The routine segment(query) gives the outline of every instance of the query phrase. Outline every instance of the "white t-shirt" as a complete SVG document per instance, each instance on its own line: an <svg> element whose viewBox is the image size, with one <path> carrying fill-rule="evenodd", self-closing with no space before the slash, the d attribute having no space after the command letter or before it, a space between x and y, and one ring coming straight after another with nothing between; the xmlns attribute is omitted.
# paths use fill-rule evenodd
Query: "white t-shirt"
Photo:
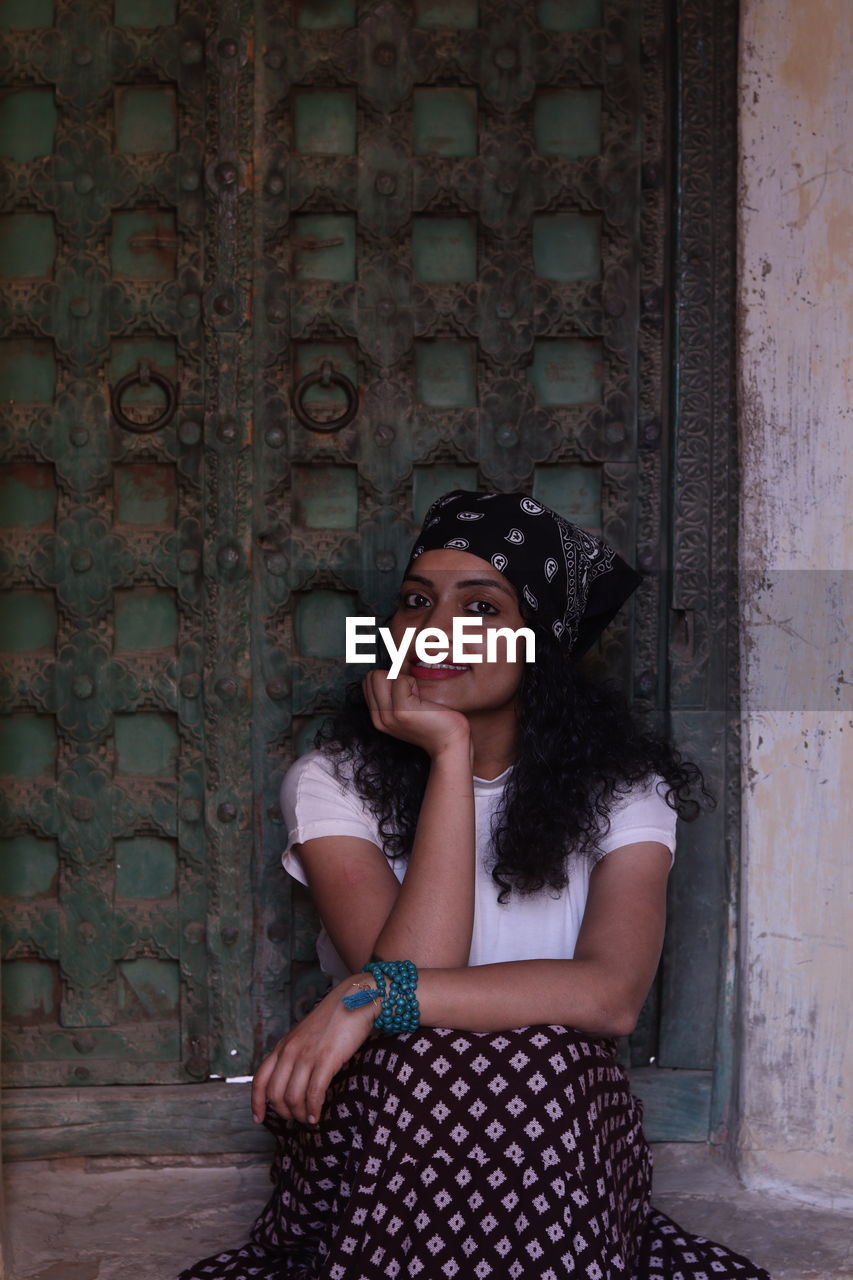
<svg viewBox="0 0 853 1280"><path fill-rule="evenodd" d="M568 886L557 894L548 890L525 897L513 891L505 905L496 901L499 890L489 870L491 821L513 766L494 779L473 778L475 810L477 864L473 929L468 965L518 960L572 957L583 917L592 865L615 848L635 842L660 842L674 855L676 814L664 800L665 787L657 776L619 799L610 812L610 830L599 842L600 853L595 859L577 853L568 855ZM299 758L286 773L281 786L281 807L288 831L288 846L281 859L287 872L304 885L308 883L304 867L293 846L321 836L348 835L368 840L382 848L378 825L352 783L344 786L335 776L331 759L316 748ZM323 972L337 980L351 973L323 928L317 941L317 952ZM407 860L394 858L389 864L400 882L405 876Z"/></svg>

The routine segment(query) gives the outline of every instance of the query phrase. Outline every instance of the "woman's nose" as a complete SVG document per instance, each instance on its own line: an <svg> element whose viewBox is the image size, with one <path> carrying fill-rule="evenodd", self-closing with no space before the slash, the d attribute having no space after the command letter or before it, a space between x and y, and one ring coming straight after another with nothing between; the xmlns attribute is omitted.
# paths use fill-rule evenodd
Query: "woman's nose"
<svg viewBox="0 0 853 1280"><path fill-rule="evenodd" d="M454 619L477 622L478 615L465 611L459 612L451 603L443 604L439 602L431 609L416 633L415 642L418 635L427 630L439 629L447 638L448 649L453 650ZM482 621L473 627L467 627L461 638L462 647L468 652L475 651L485 645L485 628Z"/></svg>
<svg viewBox="0 0 853 1280"><path fill-rule="evenodd" d="M445 632L450 640L452 636L453 622L454 616L460 616L456 610L453 602L449 600L439 600L434 602L431 608L425 611L419 630L420 631L430 628L439 628Z"/></svg>

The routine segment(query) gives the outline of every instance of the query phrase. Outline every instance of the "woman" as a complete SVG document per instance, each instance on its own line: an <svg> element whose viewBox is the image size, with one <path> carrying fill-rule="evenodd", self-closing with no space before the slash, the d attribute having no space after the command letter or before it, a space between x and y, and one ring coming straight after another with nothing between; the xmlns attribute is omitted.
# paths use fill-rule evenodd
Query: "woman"
<svg viewBox="0 0 853 1280"><path fill-rule="evenodd" d="M650 1207L651 1160L641 1129L641 1111L615 1058L615 1038L632 1031L660 960L676 813L694 817L705 794L700 773L666 743L639 730L614 694L583 679L575 662L635 588L639 578L613 550L526 495L454 491L432 503L411 556L389 630L398 650L407 628L452 631L454 617L480 618L487 629L531 627L537 648L531 663L500 640L495 661L424 663L410 646L397 679L377 668L351 689L344 709L283 780L282 803L290 838L284 865L313 892L324 926L317 948L333 988L264 1060L253 1081L252 1114L276 1133L275 1191L254 1227L253 1243L190 1268L181 1280L436 1278L663 1277L768 1280L765 1272L720 1246L688 1235Z"/></svg>

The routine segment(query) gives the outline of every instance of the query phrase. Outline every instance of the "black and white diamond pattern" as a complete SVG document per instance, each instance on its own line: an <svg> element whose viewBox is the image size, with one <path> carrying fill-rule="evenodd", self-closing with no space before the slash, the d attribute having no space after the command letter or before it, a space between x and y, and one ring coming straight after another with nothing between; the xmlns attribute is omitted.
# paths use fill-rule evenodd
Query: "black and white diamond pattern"
<svg viewBox="0 0 853 1280"><path fill-rule="evenodd" d="M649 1206L651 1160L641 1129L641 1109L615 1059L613 1042L593 1039L562 1026L523 1028L498 1034L432 1029L369 1041L334 1080L319 1127L313 1131L268 1115L280 1145L273 1170L275 1192L254 1226L252 1244L204 1261L182 1273L182 1280L508 1280L770 1280L766 1273L723 1247L688 1234Z"/></svg>

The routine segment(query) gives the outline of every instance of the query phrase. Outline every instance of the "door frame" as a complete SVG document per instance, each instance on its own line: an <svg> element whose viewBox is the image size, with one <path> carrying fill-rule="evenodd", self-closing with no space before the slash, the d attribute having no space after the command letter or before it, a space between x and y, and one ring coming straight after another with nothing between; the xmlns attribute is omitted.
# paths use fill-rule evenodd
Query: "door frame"
<svg viewBox="0 0 853 1280"><path fill-rule="evenodd" d="M672 585L669 659L672 717L676 737L690 743L696 707L701 707L719 751L711 766L717 782L720 891L724 894L725 912L720 939L713 1064L709 1086L708 1142L728 1146L736 1128L736 982L742 787L738 625L739 446L736 385L736 325L739 0L673 0L672 19L675 36L673 112L674 160L672 427L673 432ZM689 622L691 610L697 623L704 613L705 635ZM678 711L674 691L682 689Z"/></svg>

